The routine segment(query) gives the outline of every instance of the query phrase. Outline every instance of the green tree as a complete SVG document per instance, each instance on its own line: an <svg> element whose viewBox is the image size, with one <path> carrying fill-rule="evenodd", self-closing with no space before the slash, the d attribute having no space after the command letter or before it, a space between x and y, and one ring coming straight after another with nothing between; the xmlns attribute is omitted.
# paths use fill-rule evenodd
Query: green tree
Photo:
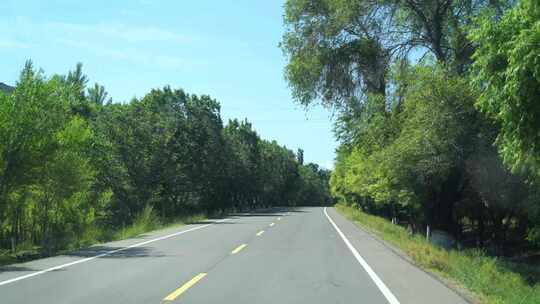
<svg viewBox="0 0 540 304"><path fill-rule="evenodd" d="M87 97L90 102L95 104L102 105L106 102L108 103L112 103L112 99L110 97L107 101L108 92L105 89L105 87L96 83L95 83L93 87L89 88L88 89L88 97Z"/></svg>
<svg viewBox="0 0 540 304"><path fill-rule="evenodd" d="M315 1L295 0L288 0L285 5L284 25L286 29L282 39L281 46L288 60L285 70L285 76L291 86L294 99L305 106L315 101L320 101L324 104L340 107L348 107L364 100L370 94L386 95L388 88L387 73L391 63L408 56L412 51L432 54L437 61L452 66L454 71L460 73L466 70L470 63L474 46L466 36L475 16L484 9L491 8L501 14L513 1L453 1L449 0L413 1L319 0Z"/></svg>
<svg viewBox="0 0 540 304"><path fill-rule="evenodd" d="M328 201L327 181L329 173L311 165L303 165L301 156L275 142L261 139L248 121L231 120L224 129L221 118L219 102L206 95L197 96L168 87L153 90L140 99L135 98L126 103L112 103L104 87L96 84L92 88L86 89L87 79L80 64L66 75L53 75L48 79L28 62L22 72L16 87L11 94L0 94L0 255L10 248L18 252L28 250L47 255L63 250L77 248L97 241L109 240L127 225L135 226L202 212L210 214L230 210L282 205L321 204ZM156 225L146 225L141 229L150 229Z"/></svg>
<svg viewBox="0 0 540 304"><path fill-rule="evenodd" d="M46 253L79 241L95 219L95 215L102 208L101 203L106 204L106 197L92 191L95 171L90 158L90 151L93 141L93 132L88 122L82 117L71 112L71 98L80 91L58 77L46 79L27 62L13 94L0 96L0 135L2 139L0 164L2 168L0 175L2 193L0 197L0 215L4 218L0 232L10 237L2 240L13 239L17 244L32 241L40 245Z"/></svg>
<svg viewBox="0 0 540 304"><path fill-rule="evenodd" d="M530 172L539 177L540 151L540 137L539 133L540 109L537 101L540 97L540 6L537 1L522 0L518 6L511 10L500 19L490 15L480 19L480 25L471 35L472 39L478 46L474 56L475 83L482 92L477 103L480 110L499 123L500 127L497 143L504 160L511 168L518 172Z"/></svg>

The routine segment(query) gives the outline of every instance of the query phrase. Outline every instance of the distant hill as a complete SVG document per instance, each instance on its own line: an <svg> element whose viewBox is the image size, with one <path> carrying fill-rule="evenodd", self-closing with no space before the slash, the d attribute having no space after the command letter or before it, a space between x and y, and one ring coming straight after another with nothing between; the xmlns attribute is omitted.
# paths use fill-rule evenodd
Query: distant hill
<svg viewBox="0 0 540 304"><path fill-rule="evenodd" d="M11 93L14 89L14 87L7 85L1 82L0 83L0 91L6 93Z"/></svg>

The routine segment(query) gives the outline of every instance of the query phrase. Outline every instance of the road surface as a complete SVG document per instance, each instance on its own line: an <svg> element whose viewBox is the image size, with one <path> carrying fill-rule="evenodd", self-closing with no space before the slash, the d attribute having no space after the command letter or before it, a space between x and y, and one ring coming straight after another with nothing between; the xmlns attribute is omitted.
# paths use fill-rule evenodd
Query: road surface
<svg viewBox="0 0 540 304"><path fill-rule="evenodd" d="M233 303L237 304L268 303L361 303L372 304L437 303L446 304L467 303L462 298L435 279L402 259L380 242L356 227L341 216L332 208L313 207L292 209L279 208L257 213L240 214L227 218L153 232L133 239L107 243L69 254L0 268L0 304L31 303L55 304L70 303L130 303Z"/></svg>

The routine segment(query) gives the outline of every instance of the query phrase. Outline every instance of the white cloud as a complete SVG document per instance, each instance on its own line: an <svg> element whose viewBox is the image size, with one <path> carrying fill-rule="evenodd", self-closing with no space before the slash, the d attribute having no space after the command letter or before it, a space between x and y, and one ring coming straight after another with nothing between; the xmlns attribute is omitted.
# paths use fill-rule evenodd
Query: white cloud
<svg viewBox="0 0 540 304"><path fill-rule="evenodd" d="M87 52L95 55L138 65L143 65L153 69L184 70L209 65L205 60L196 60L179 56L177 50L195 41L195 38L166 29L154 26L129 25L118 23L80 23L55 22L37 23L24 17L17 17L12 20L0 20L0 49L40 48L47 49L51 44L58 44L68 48L77 49L75 53ZM24 38L24 44L20 39Z"/></svg>
<svg viewBox="0 0 540 304"><path fill-rule="evenodd" d="M28 48L32 46L29 44L16 41L12 40L0 40L0 49L15 49Z"/></svg>
<svg viewBox="0 0 540 304"><path fill-rule="evenodd" d="M111 59L127 61L134 64L141 65L145 65L162 69L186 69L208 65L207 63L202 61L185 60L183 58L146 52L136 48L121 48L105 47L99 44L92 43L83 40L57 39L56 42L69 47L83 49L99 56L106 57Z"/></svg>
<svg viewBox="0 0 540 304"><path fill-rule="evenodd" d="M106 23L88 24L79 24L59 22L52 22L44 25L47 29L55 31L60 31L61 34L78 37L104 37L122 40L126 42L130 42L134 43L139 42L164 41L175 43L188 43L195 39L165 29L149 26L136 26L121 24Z"/></svg>

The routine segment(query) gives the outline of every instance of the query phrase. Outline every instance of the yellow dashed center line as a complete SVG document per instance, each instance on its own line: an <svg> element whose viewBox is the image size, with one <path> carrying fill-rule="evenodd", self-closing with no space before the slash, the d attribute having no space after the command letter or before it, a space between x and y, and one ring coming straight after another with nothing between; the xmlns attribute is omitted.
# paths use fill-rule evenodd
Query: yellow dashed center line
<svg viewBox="0 0 540 304"><path fill-rule="evenodd" d="M264 230L259 231L256 235L259 236L263 234L264 232Z"/></svg>
<svg viewBox="0 0 540 304"><path fill-rule="evenodd" d="M270 226L271 227L275 225L275 223L270 223L269 227Z"/></svg>
<svg viewBox="0 0 540 304"><path fill-rule="evenodd" d="M190 288L207 275L207 273L200 273L189 281L163 299L165 301L173 301L179 296Z"/></svg>
<svg viewBox="0 0 540 304"><path fill-rule="evenodd" d="M232 254L236 254L246 247L247 245L248 244L243 244L239 246L230 253Z"/></svg>

